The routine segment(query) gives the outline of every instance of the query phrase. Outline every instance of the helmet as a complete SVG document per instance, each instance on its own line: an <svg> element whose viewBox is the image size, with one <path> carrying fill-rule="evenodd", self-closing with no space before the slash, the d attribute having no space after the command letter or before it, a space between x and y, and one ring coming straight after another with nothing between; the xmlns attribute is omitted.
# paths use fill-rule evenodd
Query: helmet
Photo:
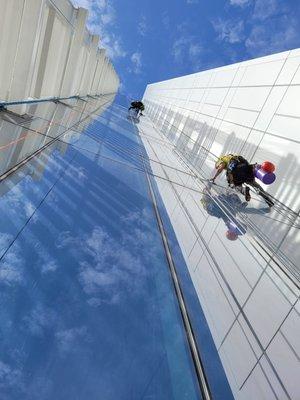
<svg viewBox="0 0 300 400"><path fill-rule="evenodd" d="M237 240L238 236L239 235L235 232L231 230L228 230L226 233L226 235L227 239L233 241Z"/></svg>

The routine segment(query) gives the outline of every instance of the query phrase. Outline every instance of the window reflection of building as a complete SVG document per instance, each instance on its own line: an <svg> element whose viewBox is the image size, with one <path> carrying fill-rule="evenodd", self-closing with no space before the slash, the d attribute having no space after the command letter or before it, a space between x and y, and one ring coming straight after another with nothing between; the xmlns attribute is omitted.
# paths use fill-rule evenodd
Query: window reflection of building
<svg viewBox="0 0 300 400"><path fill-rule="evenodd" d="M76 141L85 130L91 122L94 111L99 116L104 112L109 104L111 104L112 96L108 97L106 96L99 99L92 99L88 101L77 100L64 104L51 102L29 105L26 110L25 114L22 116L15 114L11 111L2 111L0 114L0 175L4 174L25 160L48 144L53 140L53 144L37 155L22 167L23 175L17 174L9 177L10 185L6 185L4 180L0 186L0 195L2 195L12 188L11 183L16 183L26 175L31 175L32 179L36 180L40 180L47 164L47 160L56 149L62 154L66 152L71 142Z"/></svg>

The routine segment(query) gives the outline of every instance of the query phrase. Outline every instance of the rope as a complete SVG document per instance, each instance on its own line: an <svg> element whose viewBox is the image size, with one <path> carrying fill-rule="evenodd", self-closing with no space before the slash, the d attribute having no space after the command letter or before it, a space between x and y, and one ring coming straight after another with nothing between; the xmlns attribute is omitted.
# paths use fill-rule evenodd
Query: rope
<svg viewBox="0 0 300 400"><path fill-rule="evenodd" d="M271 199L274 203L273 209L274 209L280 214L287 218L288 218L293 224L295 219L299 218L299 214L294 211L272 195L262 189L263 193ZM203 149L215 159L219 157L216 155L206 148L201 145L199 146ZM196 141L189 137L184 131L179 129L177 127L175 128L185 136L189 138L192 142L196 143ZM174 148L182 154L185 159L186 155L179 150L176 146L177 146L177 144L173 144ZM167 121L169 125L175 127L175 125L170 123ZM281 209L286 209L286 214L283 214L283 210ZM228 189L236 192L234 189L230 188ZM250 189L253 193L253 190L250 186ZM261 200L261 202L266 202L263 200ZM166 135L163 136L167 137ZM256 190L255 193L257 193ZM154 125L153 126L155 129Z"/></svg>
<svg viewBox="0 0 300 400"><path fill-rule="evenodd" d="M265 246L261 246L261 243L254 239L258 245L263 248L266 253L273 259L274 255L276 255L283 260L283 264L285 265L285 268L279 266L286 276L290 279L296 284L295 280L291 276L291 275L297 280L299 279L298 275L297 266L291 261L286 257L286 255L281 252L280 249L271 243L270 244L269 238L266 238L253 222L248 219L244 214L239 214L246 226L250 227L257 235ZM230 211L228 211L227 207L223 205L218 204L224 213L232 219ZM195 172L191 168L186 161L182 160L180 156L179 156L182 162L193 172ZM268 248L271 250L273 254L269 254L266 250ZM162 133L158 129L153 126L160 135ZM216 199L210 196L212 200L217 204ZM168 176L165 170L164 172L166 176ZM299 228L294 225L290 226ZM234 189L227 188L232 191ZM177 153L176 148L174 153ZM198 185L199 187L199 182L196 182ZM198 178L192 178L196 180ZM293 220L293 225L295 222ZM286 267L287 271L285 269Z"/></svg>

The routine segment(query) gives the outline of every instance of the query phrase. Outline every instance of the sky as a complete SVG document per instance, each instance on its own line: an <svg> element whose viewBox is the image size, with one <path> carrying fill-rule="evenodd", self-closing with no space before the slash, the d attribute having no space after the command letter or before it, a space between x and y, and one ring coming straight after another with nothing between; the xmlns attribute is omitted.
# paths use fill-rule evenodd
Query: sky
<svg viewBox="0 0 300 400"><path fill-rule="evenodd" d="M88 26L91 32L101 34L103 47L107 48L109 54L121 79L121 91L134 98L142 97L147 84L208 69L294 48L300 47L300 0L146 0L138 2L133 0L72 0L75 5L87 8L90 12Z"/></svg>

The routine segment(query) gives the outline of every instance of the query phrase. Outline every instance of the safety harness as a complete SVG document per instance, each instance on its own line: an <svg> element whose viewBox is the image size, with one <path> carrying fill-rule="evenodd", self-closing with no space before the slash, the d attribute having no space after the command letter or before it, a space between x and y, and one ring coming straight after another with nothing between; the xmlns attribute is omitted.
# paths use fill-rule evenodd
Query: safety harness
<svg viewBox="0 0 300 400"><path fill-rule="evenodd" d="M244 157L240 156L233 156L228 165L227 170L227 179L230 184L234 184L235 186L239 186L243 184L244 183L250 182L254 180L254 174L253 165L249 164L247 160Z"/></svg>

